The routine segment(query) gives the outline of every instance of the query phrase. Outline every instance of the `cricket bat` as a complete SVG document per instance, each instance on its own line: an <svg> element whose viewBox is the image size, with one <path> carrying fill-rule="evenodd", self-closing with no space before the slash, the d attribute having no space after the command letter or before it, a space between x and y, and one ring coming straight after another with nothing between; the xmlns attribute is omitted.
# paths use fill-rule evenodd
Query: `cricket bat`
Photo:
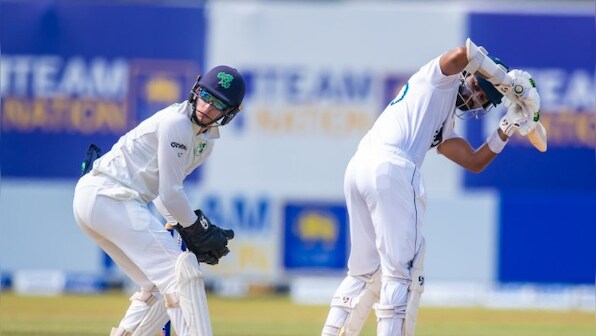
<svg viewBox="0 0 596 336"><path fill-rule="evenodd" d="M513 80L508 76L505 77L511 79L511 83L504 83L496 88L505 96L513 102L521 106L525 114L530 118L534 118L533 114L528 110L520 99L519 96L523 95L524 89L522 85L516 85L515 89L513 86ZM547 135L546 130L542 124L538 120L535 128L527 134L528 139L533 146L541 152L546 152L547 148ZM504 68L502 70L506 72Z"/></svg>

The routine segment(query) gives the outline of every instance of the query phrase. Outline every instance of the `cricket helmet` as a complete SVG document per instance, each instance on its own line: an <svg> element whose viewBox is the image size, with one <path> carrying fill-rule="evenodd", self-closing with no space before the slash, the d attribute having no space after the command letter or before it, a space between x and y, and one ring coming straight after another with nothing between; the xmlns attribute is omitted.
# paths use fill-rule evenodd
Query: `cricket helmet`
<svg viewBox="0 0 596 336"><path fill-rule="evenodd" d="M198 84L210 93L230 106L240 106L245 94L245 83L243 78L237 70L228 66L221 65L213 68L204 76L199 79Z"/></svg>
<svg viewBox="0 0 596 336"><path fill-rule="evenodd" d="M476 79L479 85L485 93L489 101L493 106L497 106L501 103L503 95L487 80L483 78L477 74L475 74ZM502 66L507 73L509 71L509 67L502 62L499 58L494 57L490 57L497 65Z"/></svg>
<svg viewBox="0 0 596 336"><path fill-rule="evenodd" d="M224 114L219 125L225 125L231 121L241 109L241 104L245 95L246 87L244 79L237 69L227 66L221 65L215 67L210 70L203 76L199 75L191 91L188 99L192 106L196 109L196 102L199 96L199 91L204 90L232 108Z"/></svg>

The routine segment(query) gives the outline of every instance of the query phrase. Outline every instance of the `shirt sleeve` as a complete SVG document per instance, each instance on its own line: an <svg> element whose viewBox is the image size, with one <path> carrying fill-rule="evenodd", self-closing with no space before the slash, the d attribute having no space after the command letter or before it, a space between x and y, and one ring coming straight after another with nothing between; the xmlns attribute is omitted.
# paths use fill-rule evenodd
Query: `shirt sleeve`
<svg viewBox="0 0 596 336"><path fill-rule="evenodd" d="M158 131L158 149L159 189L159 197L164 208L178 223L185 227L190 226L196 221L197 217L190 205L183 187L183 181L185 177L185 169L186 163L193 151L193 130L189 120L174 117L164 119L160 125Z"/></svg>
<svg viewBox="0 0 596 336"><path fill-rule="evenodd" d="M460 78L460 74L456 74L447 76L442 73L440 66L440 56L438 56L425 65L420 69L420 74L423 75L434 88L441 90L450 90L454 84L454 82L458 82Z"/></svg>
<svg viewBox="0 0 596 336"><path fill-rule="evenodd" d="M159 196L154 200L153 199L153 203L155 207L162 216L166 219L167 223L171 223L173 224L177 223L177 221L175 217L171 215L163 203L163 202Z"/></svg>

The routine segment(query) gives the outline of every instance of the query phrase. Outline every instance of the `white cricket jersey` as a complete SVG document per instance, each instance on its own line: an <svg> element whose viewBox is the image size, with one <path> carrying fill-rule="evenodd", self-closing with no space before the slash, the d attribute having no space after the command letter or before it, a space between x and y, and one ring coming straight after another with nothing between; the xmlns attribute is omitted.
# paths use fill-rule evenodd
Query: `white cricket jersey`
<svg viewBox="0 0 596 336"><path fill-rule="evenodd" d="M385 148L396 153L412 162L419 168L421 167L425 156L429 149L436 146L445 140L457 136L453 131L456 95L460 83L459 74L446 76L440 71L439 56L419 69L408 81L394 99L390 102L360 143L360 147L369 146Z"/></svg>
<svg viewBox="0 0 596 336"><path fill-rule="evenodd" d="M192 225L197 217L190 205L183 188L183 180L189 174L209 156L213 149L214 139L219 138L219 132L217 127L213 127L204 133L199 133L200 128L190 121L191 105L186 101L179 104L174 104L156 113L142 122L137 126L121 137L111 150L95 161L92 173L96 174L100 173L108 176L122 185L137 192L143 201L150 202L159 197L160 212L184 226Z"/></svg>

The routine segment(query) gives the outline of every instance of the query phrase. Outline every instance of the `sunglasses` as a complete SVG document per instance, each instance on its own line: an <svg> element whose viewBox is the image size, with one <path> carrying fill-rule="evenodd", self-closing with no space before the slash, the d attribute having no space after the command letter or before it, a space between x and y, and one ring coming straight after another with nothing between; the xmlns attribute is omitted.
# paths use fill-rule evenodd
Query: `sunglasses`
<svg viewBox="0 0 596 336"><path fill-rule="evenodd" d="M229 106L202 88L200 91L200 98L205 102L211 104L218 110L222 112L225 112L229 107Z"/></svg>

